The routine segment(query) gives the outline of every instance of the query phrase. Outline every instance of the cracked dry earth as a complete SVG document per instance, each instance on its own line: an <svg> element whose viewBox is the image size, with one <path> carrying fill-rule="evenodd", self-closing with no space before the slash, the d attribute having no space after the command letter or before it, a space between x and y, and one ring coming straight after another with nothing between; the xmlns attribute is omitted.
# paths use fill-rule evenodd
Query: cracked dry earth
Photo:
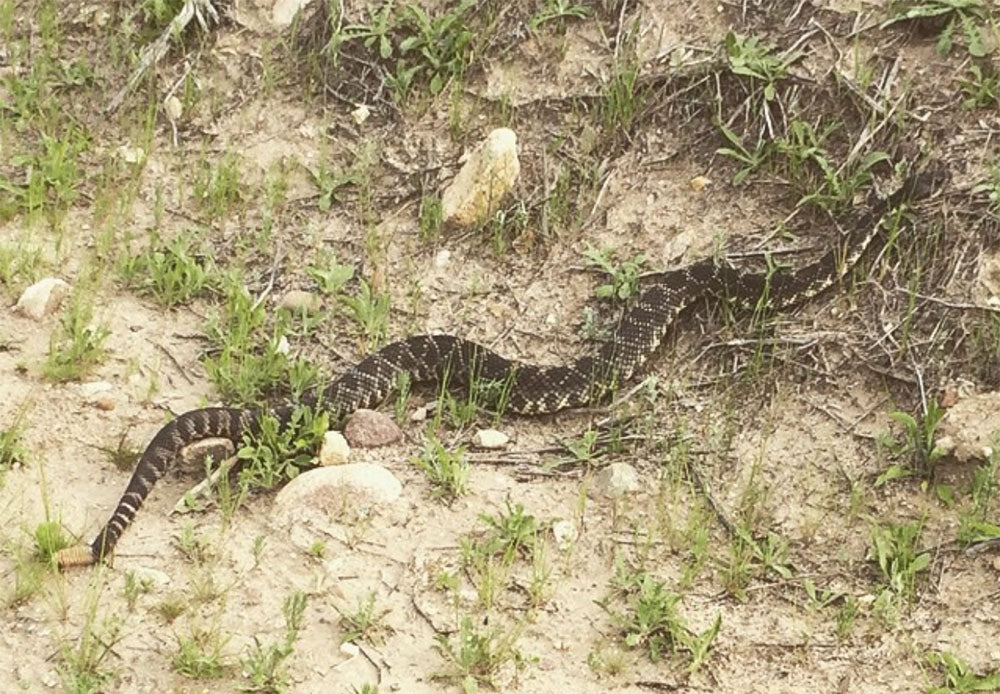
<svg viewBox="0 0 1000 694"><path fill-rule="evenodd" d="M889 97L910 89L915 106L900 117L907 147L946 159L962 192L988 176L998 109L969 114L951 103L962 52L942 58L926 33L878 25L884 6L841 2L730 4L664 1L603 6L553 32L515 34L465 78L465 87L395 112L376 103L368 122L351 121L353 105L299 83L292 68L271 83L263 72L281 45L265 2L225 5L228 21L168 54L148 86L157 102L190 69L201 99L174 125L158 107L148 143L128 110L106 120L98 109L126 77L101 70L108 37L92 25L94 8L76 2L58 10L68 29L64 58L93 64L97 86L57 93L92 132L79 193L55 228L14 214L0 224L0 244L41 249L36 276L4 280L0 327L0 430L23 412L23 463L6 472L0 492L4 608L0 615L1 691L203 692L248 686L239 662L254 644L279 642L285 632L282 603L297 590L309 596L302 625L287 663L288 691L456 692L490 688L505 692L918 692L942 681L926 654L952 652L981 674L1000 663L1000 588L995 549L970 555L954 547L958 515L975 466L942 463L939 475L960 500L949 507L914 478L874 484L891 461L873 439L895 427L887 413L916 408L922 390L910 371L895 380L862 363L880 320L894 321L885 286L858 281L766 323L774 348L762 369L752 364L761 326L710 307L684 319L647 371L656 380L613 410L571 411L539 418L481 416L477 423L440 433L446 447L468 446L477 427L494 425L512 437L503 451L469 451L468 490L452 504L442 503L413 461L424 449L428 426L408 417L435 392L417 389L406 404L403 440L387 448L353 450L352 461L384 465L403 483L401 498L364 514L346 503L290 522L274 510L274 494L255 494L226 521L216 505L180 517L169 512L197 477L191 469L162 480L119 545L113 563L98 569L46 573L31 596L11 601L36 525L49 515L89 542L112 509L131 474L110 462L106 449L144 446L169 417L220 399L204 367L206 327L221 302L212 292L171 310L118 279L115 261L96 265L95 317L110 328L103 360L79 382L51 383L40 372L61 314L34 321L10 308L31 280L53 274L77 286L102 258L138 253L152 241L202 227L203 252L223 268L242 268L247 291L272 313L291 289L317 290L305 268L330 252L392 298L387 337L438 331L459 334L525 360L560 364L591 348L587 327L613 325L615 307L593 295L604 278L587 270L585 250L611 247L620 262L643 253L647 269L672 266L724 251L752 252L774 247L824 249L838 232L828 216L800 223L794 216L796 198L765 172L733 186L734 163L715 151L728 144L715 127L705 89L650 94L665 101L619 137L593 117L594 101L616 58L614 36L635 19L640 74L653 78L718 51L730 29L804 52L778 102L817 109L796 95L844 70L850 52L875 72L894 65ZM560 171L576 171L567 198L577 221L562 229L536 215L498 251L488 229L420 234L420 207L457 171L461 154L500 124L518 132L522 173L513 197L537 212L553 194ZM692 671L684 648L652 660L648 648L630 646L602 603L623 610L615 589L624 566L644 572L679 594L678 612L694 634L721 623L702 664ZM463 563L463 543L486 532L485 520L520 504L539 524L536 559L517 558L487 605L482 578ZM930 563L914 594L888 615L876 605L886 583L872 555L872 526L921 520ZM288 331L289 346L331 375L367 354L366 342L337 299L325 296L317 331ZM512 639L518 654L477 680L458 671L439 644L457 640L464 617L482 632ZM238 157L243 195L233 209L207 224L195 193L198 170L229 155ZM227 665L217 680L190 678L174 667L180 641L195 633L216 633ZM117 637L98 667L109 679L93 689L73 689L65 662L93 634L114 628ZM629 419L621 446L581 463L561 446L609 417ZM135 190L109 214L100 176L123 149L144 147L144 164L128 169ZM946 202L920 208L908 229L933 224L959 239L975 239L974 220L953 212L962 202L951 192ZM957 380L988 391L997 385L965 362L948 362L942 345L922 387L931 392ZM323 166L348 168L365 158L370 187L348 185L323 209L313 175ZM340 617L373 594L381 619L372 638L356 639L360 652L340 648L349 631ZM640 471L640 490L609 500L595 482L602 466L625 461ZM783 549L777 572L740 548L733 521ZM16 3L16 30L30 37L40 3ZM131 605L125 594L129 571L158 577ZM186 529L203 538L204 556L193 559L179 548ZM286 186L278 212L266 207L268 183L280 174ZM972 302L962 269L941 289ZM540 565L548 572L539 600L530 591ZM551 528L572 527L571 542L557 543ZM86 384L110 383L97 404ZM179 615L165 618L165 603L183 605ZM17 149L9 127L2 147ZM831 598L810 598L808 585Z"/></svg>

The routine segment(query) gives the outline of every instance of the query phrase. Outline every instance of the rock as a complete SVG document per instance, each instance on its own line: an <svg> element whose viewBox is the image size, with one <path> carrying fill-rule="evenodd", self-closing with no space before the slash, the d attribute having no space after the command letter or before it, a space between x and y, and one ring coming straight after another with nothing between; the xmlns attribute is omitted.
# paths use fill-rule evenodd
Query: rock
<svg viewBox="0 0 1000 694"><path fill-rule="evenodd" d="M183 111L183 106L179 98L175 95L170 95L164 102L165 111L168 118L171 122L176 122L181 118Z"/></svg>
<svg viewBox="0 0 1000 694"><path fill-rule="evenodd" d="M347 641L347 642L342 643L339 649L341 653L350 658L357 657L360 653L360 648L355 644L351 642Z"/></svg>
<svg viewBox="0 0 1000 694"><path fill-rule="evenodd" d="M482 429L477 431L473 438L473 444L477 447L487 449L497 449L505 447L510 440L508 435L500 431L492 429Z"/></svg>
<svg viewBox="0 0 1000 694"><path fill-rule="evenodd" d="M35 320L40 320L46 315L56 310L70 290L70 285L59 278L48 277L37 282L26 289L16 303L15 310Z"/></svg>
<svg viewBox="0 0 1000 694"><path fill-rule="evenodd" d="M195 469L203 472L206 458L210 457L216 465L229 458L235 454L235 446L229 439L218 437L214 437L199 440L184 447L180 452L180 457L183 465L189 469Z"/></svg>
<svg viewBox="0 0 1000 694"><path fill-rule="evenodd" d="M450 261L451 253L448 249L442 249L435 255L434 264L435 268L440 269L446 268Z"/></svg>
<svg viewBox="0 0 1000 694"><path fill-rule="evenodd" d="M115 407L115 400L110 396L102 396L93 400L91 404L98 409L105 411L112 411Z"/></svg>
<svg viewBox="0 0 1000 694"><path fill-rule="evenodd" d="M271 17L273 25L277 28L285 28L290 26L298 12L310 4L312 0L276 0L272 8Z"/></svg>
<svg viewBox="0 0 1000 694"><path fill-rule="evenodd" d="M616 462L608 465L599 472L596 479L596 489L607 498L619 498L627 493L637 491L640 487L639 476L637 471L633 466L626 463Z"/></svg>
<svg viewBox="0 0 1000 694"><path fill-rule="evenodd" d="M353 121L358 125L362 125L370 116L370 109L365 105L363 104L351 111L350 115Z"/></svg>
<svg viewBox="0 0 1000 694"><path fill-rule="evenodd" d="M552 531L557 547L562 551L566 551L571 547L578 537L578 531L575 523L569 520L557 520L552 525Z"/></svg>
<svg viewBox="0 0 1000 694"><path fill-rule="evenodd" d="M689 186L693 192L699 193L706 187L712 183L711 179L705 176L700 175L694 177L689 180Z"/></svg>
<svg viewBox="0 0 1000 694"><path fill-rule="evenodd" d="M391 418L380 412L363 408L357 410L351 415L344 428L343 434L351 446L362 448L370 448L388 445L394 443L402 438L402 431Z"/></svg>
<svg viewBox="0 0 1000 694"><path fill-rule="evenodd" d="M365 503L383 505L389 504L398 499L402 491L402 485L390 471L379 465L368 463L354 463L329 467L322 467L304 472L293 479L275 497L275 506L278 511L293 511L300 508L339 510L342 503L354 507Z"/></svg>
<svg viewBox="0 0 1000 694"><path fill-rule="evenodd" d="M146 157L146 151L141 147L134 147L126 145L123 145L118 148L117 153L125 163L133 165L138 164L144 161Z"/></svg>
<svg viewBox="0 0 1000 694"><path fill-rule="evenodd" d="M442 220L464 227L473 226L484 221L497 210L502 200L513 186L519 174L520 169L516 146L516 134L508 128L497 128L490 133L477 151L471 154L442 196Z"/></svg>
<svg viewBox="0 0 1000 694"><path fill-rule="evenodd" d="M1000 436L1000 391L972 395L958 400L946 413L939 424L935 437L935 445L942 453L952 455L960 462L984 460L990 457Z"/></svg>
<svg viewBox="0 0 1000 694"><path fill-rule="evenodd" d="M305 290L289 290L282 298L278 307L294 312L303 311L310 313L318 311L322 305L322 301L320 297Z"/></svg>
<svg viewBox="0 0 1000 694"><path fill-rule="evenodd" d="M346 463L350 455L350 447L342 432L332 431L326 431L319 455L319 463L323 466L338 466Z"/></svg>
<svg viewBox="0 0 1000 694"><path fill-rule="evenodd" d="M422 422L426 420L428 416L429 411L427 406L421 406L415 410L410 416L410 421L416 423Z"/></svg>
<svg viewBox="0 0 1000 694"><path fill-rule="evenodd" d="M290 344L286 336L282 335L279 339L278 343L275 348L275 351L280 354L288 355L291 350Z"/></svg>
<svg viewBox="0 0 1000 694"><path fill-rule="evenodd" d="M113 384L102 381L95 381L79 384L78 389L82 397L89 402L93 402L98 396L105 395L113 391Z"/></svg>
<svg viewBox="0 0 1000 694"><path fill-rule="evenodd" d="M978 259L979 265L976 284L973 288L973 299L977 303L993 306L1000 304L1000 253L986 251Z"/></svg>

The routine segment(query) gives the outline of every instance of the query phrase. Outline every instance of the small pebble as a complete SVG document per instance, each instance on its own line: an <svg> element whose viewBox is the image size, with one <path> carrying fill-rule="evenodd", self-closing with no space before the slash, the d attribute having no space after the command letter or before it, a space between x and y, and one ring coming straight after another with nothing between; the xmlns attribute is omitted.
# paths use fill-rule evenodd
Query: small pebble
<svg viewBox="0 0 1000 694"><path fill-rule="evenodd" d="M477 431L473 439L474 445L480 448L489 449L497 449L505 447L510 440L508 435L500 431L492 429L482 429Z"/></svg>

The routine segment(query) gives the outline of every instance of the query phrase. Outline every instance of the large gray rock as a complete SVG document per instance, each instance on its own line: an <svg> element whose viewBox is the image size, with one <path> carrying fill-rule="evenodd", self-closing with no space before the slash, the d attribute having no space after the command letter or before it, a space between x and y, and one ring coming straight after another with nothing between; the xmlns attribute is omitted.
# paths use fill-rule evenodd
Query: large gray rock
<svg viewBox="0 0 1000 694"><path fill-rule="evenodd" d="M293 511L304 508L339 510L345 502L353 506L377 506L390 504L400 497L402 484L387 468L371 463L353 463L328 467L321 467L302 473L286 485L276 496L275 507L278 512Z"/></svg>

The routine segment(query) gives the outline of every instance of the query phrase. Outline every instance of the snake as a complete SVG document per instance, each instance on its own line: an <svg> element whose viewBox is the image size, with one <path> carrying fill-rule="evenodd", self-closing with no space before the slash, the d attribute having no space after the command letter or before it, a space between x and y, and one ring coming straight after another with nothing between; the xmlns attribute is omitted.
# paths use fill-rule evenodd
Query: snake
<svg viewBox="0 0 1000 694"><path fill-rule="evenodd" d="M330 422L336 424L358 409L375 407L394 392L403 376L412 382L447 382L448 388L485 382L501 384L504 412L525 415L537 415L598 404L635 375L654 354L679 317L700 302L714 298L739 307L764 306L769 310L787 309L803 303L841 282L868 253L886 245L885 221L905 204L934 195L948 183L951 174L942 166L928 166L912 172L892 194L880 198L872 192L848 227L842 242L812 262L797 269L771 264L766 272L745 270L710 257L645 277L637 297L623 309L610 339L594 351L564 365L541 365L508 358L479 343L449 334L417 334L386 344L340 374L319 391L303 397L298 406L328 413ZM144 450L126 488L108 521L91 543L71 546L56 552L55 561L62 568L95 564L108 559L156 483L166 474L187 445L209 438L229 439L237 448L244 437L259 435L265 416L277 418L279 430L292 426L296 406L287 404L272 408L207 407L185 412L161 427Z"/></svg>

